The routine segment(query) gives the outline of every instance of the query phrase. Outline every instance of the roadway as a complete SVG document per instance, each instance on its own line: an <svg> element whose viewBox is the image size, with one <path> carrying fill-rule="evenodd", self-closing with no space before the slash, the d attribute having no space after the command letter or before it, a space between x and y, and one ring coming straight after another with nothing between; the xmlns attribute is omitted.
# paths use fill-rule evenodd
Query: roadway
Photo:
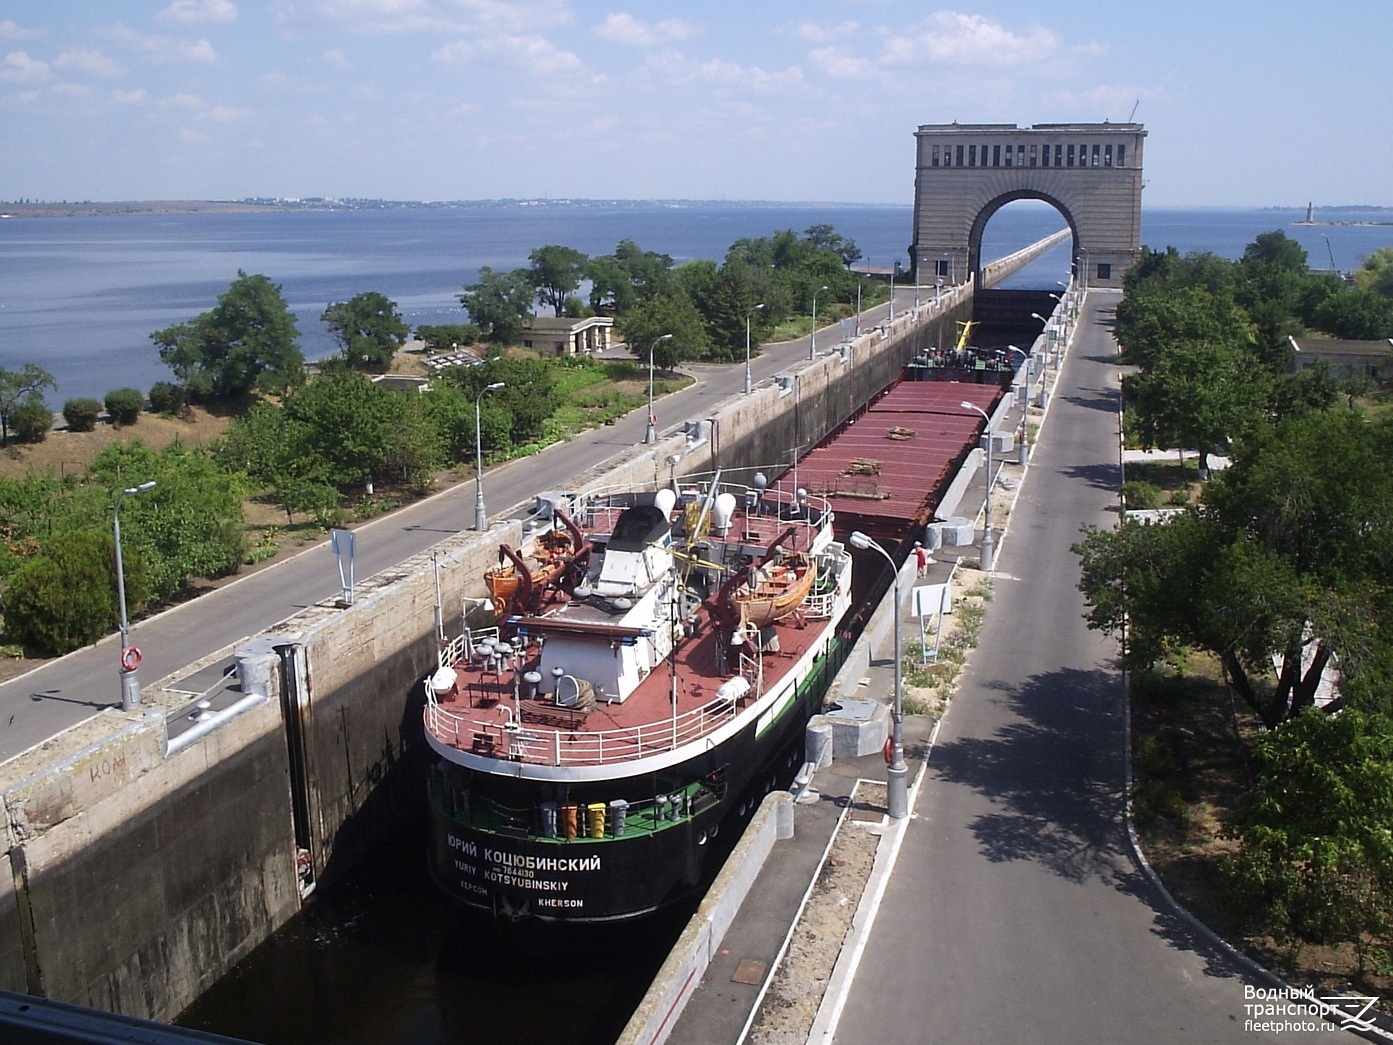
<svg viewBox="0 0 1393 1045"><path fill-rule="evenodd" d="M1119 295L1092 291L1051 401L1044 437L1036 446L996 561L993 601L918 790L896 862L836 1027L836 1042L999 1043L1108 1042L1156 1043L1277 1040L1245 1030L1244 985L1271 987L1202 937L1166 903L1131 858L1125 821L1124 701L1114 639L1086 629L1073 544L1083 523L1112 527L1119 483L1118 385L1110 323Z"/></svg>
<svg viewBox="0 0 1393 1045"><path fill-rule="evenodd" d="M145 655L139 674L147 686L245 638L259 634L308 606L339 597L340 584L336 562L326 539L268 567L132 625L132 641ZM115 635L0 684L0 763L119 703L119 643ZM531 505L536 492L567 487L577 475L644 442L647 410L639 408L613 425L587 431L534 457L509 462L485 472L485 495L494 517ZM470 480L356 528L355 576L361 580L396 564L473 525L475 484ZM659 439L689 419L710 416L719 401L744 392L744 361L734 364L691 367L697 383L658 401ZM750 364L755 386L809 356L809 338L763 346ZM818 354L826 353L843 340L839 323L818 330ZM886 319L888 304L862 312L863 333ZM913 306L914 288L898 287L895 294L896 316Z"/></svg>

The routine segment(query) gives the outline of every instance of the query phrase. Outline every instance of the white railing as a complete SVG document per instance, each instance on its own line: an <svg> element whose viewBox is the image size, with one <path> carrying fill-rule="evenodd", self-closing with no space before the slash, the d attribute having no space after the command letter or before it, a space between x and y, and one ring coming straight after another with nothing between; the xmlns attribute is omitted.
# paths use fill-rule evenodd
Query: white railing
<svg viewBox="0 0 1393 1045"><path fill-rule="evenodd" d="M681 747L707 735L737 715L736 703L723 697L673 718L650 721L637 726L594 731L583 731L501 723L496 719L452 712L440 706L429 692L425 713L427 730L440 741L464 751L480 750L497 757L555 766L599 765L628 762Z"/></svg>

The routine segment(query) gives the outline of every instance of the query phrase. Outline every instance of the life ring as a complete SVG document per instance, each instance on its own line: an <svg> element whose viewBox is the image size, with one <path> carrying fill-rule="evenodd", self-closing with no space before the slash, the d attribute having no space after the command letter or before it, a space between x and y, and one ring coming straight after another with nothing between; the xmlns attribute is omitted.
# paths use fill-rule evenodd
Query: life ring
<svg viewBox="0 0 1393 1045"><path fill-rule="evenodd" d="M123 669L128 672L135 671L140 665L143 658L141 652L137 647L131 646L123 649L121 655L120 661Z"/></svg>
<svg viewBox="0 0 1393 1045"><path fill-rule="evenodd" d="M883 756L884 760L887 765L892 765L894 760L894 738L892 736L887 738L883 748Z"/></svg>

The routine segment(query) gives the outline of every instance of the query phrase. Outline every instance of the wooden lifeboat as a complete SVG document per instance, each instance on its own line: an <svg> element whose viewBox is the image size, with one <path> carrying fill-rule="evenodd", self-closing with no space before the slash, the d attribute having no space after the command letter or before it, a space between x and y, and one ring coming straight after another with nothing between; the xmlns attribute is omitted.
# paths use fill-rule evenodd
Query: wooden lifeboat
<svg viewBox="0 0 1393 1045"><path fill-rule="evenodd" d="M815 565L804 552L790 552L782 555L772 562L751 569L743 582L732 590L728 598L733 612L742 626L762 627L784 618L798 609L811 591L816 575Z"/></svg>
<svg viewBox="0 0 1393 1045"><path fill-rule="evenodd" d="M536 612L532 603L551 587L558 586L569 568L588 553L589 547L582 532L563 511L555 514L565 527L555 529L539 536L529 544L525 552L516 550L505 544L499 547L498 564L485 570L484 581L495 608L495 616L500 619L517 612Z"/></svg>

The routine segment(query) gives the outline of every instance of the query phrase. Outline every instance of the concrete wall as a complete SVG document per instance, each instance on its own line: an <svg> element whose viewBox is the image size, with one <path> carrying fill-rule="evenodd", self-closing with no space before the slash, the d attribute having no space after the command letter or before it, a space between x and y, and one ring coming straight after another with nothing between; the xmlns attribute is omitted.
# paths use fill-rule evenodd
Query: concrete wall
<svg viewBox="0 0 1393 1045"><path fill-rule="evenodd" d="M479 595L482 571L495 560L498 542L520 543L522 523L499 523L487 534L464 533L359 585L353 606L313 605L250 644L243 685L265 695L203 736L171 743L168 722L190 698L178 681L229 656L230 648L146 690L138 718L111 708L0 769L9 874L0 878L0 988L166 1022L301 908L309 883L329 881L387 835L398 818L421 813L426 746L422 738L420 681L435 665L437 579L448 635L457 631L462 595ZM647 485L669 479L669 456L680 456L677 474L739 464L773 470L789 460L789 448L810 445L891 380L915 353L956 340L955 320L970 318L970 287L955 289L844 346L828 343L821 358L791 367L786 387L772 381L726 402L703 441L674 435L579 476L572 486ZM275 648L289 650L291 670L283 674Z"/></svg>
<svg viewBox="0 0 1393 1045"><path fill-rule="evenodd" d="M765 797L726 862L657 974L650 988L617 1041L617 1045L646 1045L664 1041L721 943L778 839L792 837L792 794L780 790Z"/></svg>
<svg viewBox="0 0 1393 1045"><path fill-rule="evenodd" d="M156 708L8 786L3 795L10 834L13 896L6 898L3 976L4 988L146 1018L169 1019L300 907L293 848L284 844L289 826L285 756L277 703L270 695L193 746L166 758L164 715Z"/></svg>

